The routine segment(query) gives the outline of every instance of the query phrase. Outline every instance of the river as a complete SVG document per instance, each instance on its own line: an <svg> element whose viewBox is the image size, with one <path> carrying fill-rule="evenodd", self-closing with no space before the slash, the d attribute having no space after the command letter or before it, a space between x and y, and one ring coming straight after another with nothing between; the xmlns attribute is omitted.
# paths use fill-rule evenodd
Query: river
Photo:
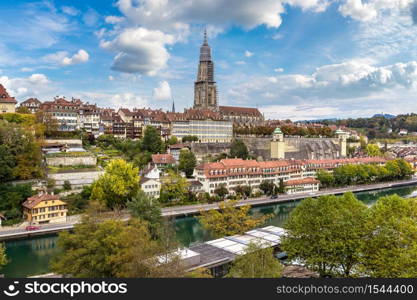
<svg viewBox="0 0 417 300"><path fill-rule="evenodd" d="M57 235L49 235L45 236L11 241L6 241L6 251L9 262L1 271L0 273L4 273L5 277L26 277L32 275L48 273L50 260L60 252L56 245L57 239ZM176 234L179 242L186 246L190 244L211 239L209 234L203 230L196 217L192 216L175 218L175 224ZM260 206L252 208L251 212L254 213L268 214L273 213L275 216L268 221L268 225L282 226L291 211L300 201L291 202ZM357 193L356 196L367 205L372 205L379 197L387 195L396 194L405 197L413 195L417 197L417 186L392 188L376 191L365 192Z"/></svg>

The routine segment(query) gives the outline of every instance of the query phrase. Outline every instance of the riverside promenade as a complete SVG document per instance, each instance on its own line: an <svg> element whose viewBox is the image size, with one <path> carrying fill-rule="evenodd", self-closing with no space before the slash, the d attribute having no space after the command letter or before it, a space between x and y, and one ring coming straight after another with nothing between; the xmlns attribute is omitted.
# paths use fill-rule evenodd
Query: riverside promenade
<svg viewBox="0 0 417 300"><path fill-rule="evenodd" d="M309 197L316 197L326 195L339 195L348 192L363 192L403 186L417 185L417 178L412 178L414 179L407 180L374 184L351 186L339 188L328 189L324 189L314 193L286 195L279 195L278 198L272 199L270 197L250 198L238 202L237 206L247 205L258 206L269 204L281 203L297 201ZM71 230L75 224L79 223L81 219L81 215L68 216L67 222L42 225L39 230L27 231L23 228L0 228L0 241L57 233L64 230ZM201 211L215 209L219 208L218 203L213 203L211 204L199 204L180 206L168 207L162 208L162 216L167 217L177 217L197 214ZM126 220L130 217L127 213L123 213L121 217Z"/></svg>

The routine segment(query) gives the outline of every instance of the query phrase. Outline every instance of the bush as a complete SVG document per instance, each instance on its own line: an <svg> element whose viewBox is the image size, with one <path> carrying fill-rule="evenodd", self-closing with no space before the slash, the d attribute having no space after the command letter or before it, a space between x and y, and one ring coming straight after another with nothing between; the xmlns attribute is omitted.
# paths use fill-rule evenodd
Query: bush
<svg viewBox="0 0 417 300"><path fill-rule="evenodd" d="M63 189L66 191L71 190L71 185L69 181L67 179L65 182L64 180Z"/></svg>

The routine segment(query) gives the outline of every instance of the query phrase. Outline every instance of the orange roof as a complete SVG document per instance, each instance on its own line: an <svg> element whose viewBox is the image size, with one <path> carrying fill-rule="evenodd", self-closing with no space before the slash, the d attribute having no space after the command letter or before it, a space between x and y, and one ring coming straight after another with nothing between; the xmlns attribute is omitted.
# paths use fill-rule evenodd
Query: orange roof
<svg viewBox="0 0 417 300"><path fill-rule="evenodd" d="M16 104L17 102L14 97L11 97L8 93L4 86L0 84L0 102L5 103L14 103Z"/></svg>
<svg viewBox="0 0 417 300"><path fill-rule="evenodd" d="M289 180L285 182L284 183L285 186L292 186L306 184L316 184L320 183L320 181L316 179L311 177L307 177L307 178L291 180Z"/></svg>
<svg viewBox="0 0 417 300"><path fill-rule="evenodd" d="M152 154L152 162L155 164L175 164L175 160L173 156L170 154Z"/></svg>
<svg viewBox="0 0 417 300"><path fill-rule="evenodd" d="M43 194L39 194L28 198L22 205L27 208L31 209L36 206L41 202L43 201L54 200L59 200L59 198L57 195Z"/></svg>
<svg viewBox="0 0 417 300"><path fill-rule="evenodd" d="M258 109L256 108L245 107L225 106L219 106L219 111L221 114L232 115L244 115L258 117L262 117L262 115Z"/></svg>

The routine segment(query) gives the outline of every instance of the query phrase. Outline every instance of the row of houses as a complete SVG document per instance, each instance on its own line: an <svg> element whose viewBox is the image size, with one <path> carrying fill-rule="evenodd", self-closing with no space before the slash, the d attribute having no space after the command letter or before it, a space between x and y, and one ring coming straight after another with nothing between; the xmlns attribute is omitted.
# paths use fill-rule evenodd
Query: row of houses
<svg viewBox="0 0 417 300"><path fill-rule="evenodd" d="M385 164L386 159L381 157L362 157L360 158L330 159L318 160L285 160L263 161L236 159L223 159L218 162L206 163L201 164L195 168L193 179L188 181L190 190L197 193L204 192L214 195L216 188L223 186L227 188L230 193L234 193L235 189L240 186L250 186L253 192L259 191L260 184L264 181L269 181L279 186L281 179L285 186L287 194L318 192L320 183L316 178L316 172L321 169L331 171L340 166L348 164L374 164L381 165ZM170 154L157 154L152 156L152 165L141 174L141 187L148 195L158 197L160 188L160 171L167 167L175 165L178 161Z"/></svg>
<svg viewBox="0 0 417 300"><path fill-rule="evenodd" d="M120 138L128 138L137 139L141 137L146 126L152 126L159 129L163 137L174 136L181 139L185 136L197 136L200 142L227 142L231 141L233 134L233 122L224 116L221 112L207 109L185 109L184 112L165 112L160 109L157 110L148 108L134 109L121 108L117 111L109 108L101 108L94 104L84 103L79 99L72 98L71 100L56 97L53 101L48 101L42 102L35 98L31 98L21 103L21 106L26 107L32 112L43 111L58 121L58 130L63 131L68 131L83 130L98 136L101 134L111 134Z"/></svg>

